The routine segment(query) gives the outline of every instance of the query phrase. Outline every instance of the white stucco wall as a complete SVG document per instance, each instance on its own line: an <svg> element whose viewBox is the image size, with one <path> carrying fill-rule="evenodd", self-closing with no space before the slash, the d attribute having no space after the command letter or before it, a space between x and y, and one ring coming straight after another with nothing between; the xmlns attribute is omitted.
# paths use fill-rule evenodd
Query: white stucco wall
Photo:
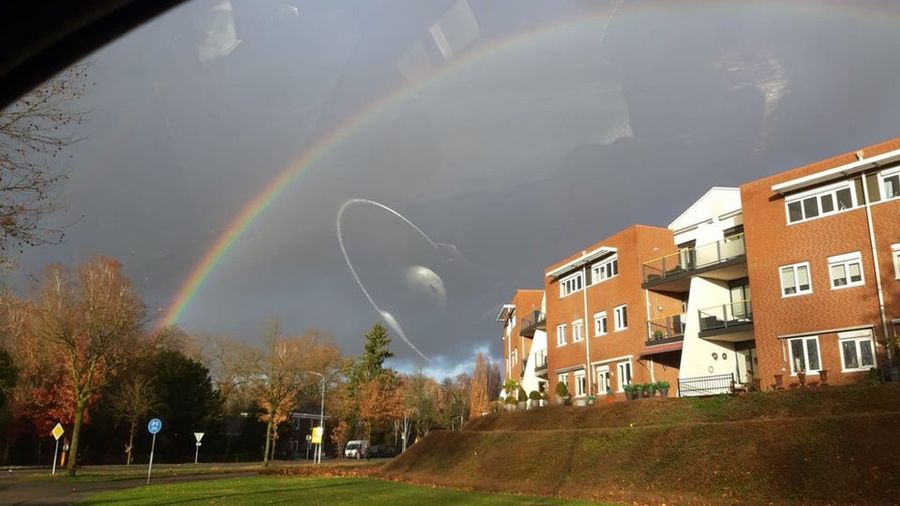
<svg viewBox="0 0 900 506"><path fill-rule="evenodd" d="M686 318L685 329L679 378L691 378L712 375L733 373L737 374L735 354L732 344L703 339L699 337L700 326L699 317L699 310L729 302L729 292L728 283L696 276L691 279ZM713 358L712 353L717 353L718 360ZM726 358L721 357L724 351Z"/></svg>

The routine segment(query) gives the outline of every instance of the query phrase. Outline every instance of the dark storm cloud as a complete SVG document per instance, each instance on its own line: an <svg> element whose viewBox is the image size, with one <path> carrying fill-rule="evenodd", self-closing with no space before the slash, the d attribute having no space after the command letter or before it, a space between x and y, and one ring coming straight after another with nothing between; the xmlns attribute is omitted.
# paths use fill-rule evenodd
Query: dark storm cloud
<svg viewBox="0 0 900 506"><path fill-rule="evenodd" d="M347 233L352 255L379 304L397 315L412 340L434 359L432 373L449 372L479 349L498 352L495 309L519 287L541 287L543 267L634 222L665 225L711 186L729 186L897 135L900 125L898 34L895 25L873 17L842 16L833 6L823 10L724 6L653 10L644 2L625 2L610 25L608 36L573 25L536 45L523 45L462 69L402 100L318 161L247 230L192 301L181 323L190 330L227 333L253 340L265 316L280 314L289 330L315 327L333 330L348 353L357 353L362 334L378 317L357 288L339 253L333 225L338 206L351 197L371 198L397 209L438 241L455 245L460 255L449 259L422 249L405 225L372 209L348 214ZM21 270L31 273L48 261L79 261L95 250L121 258L152 307L163 307L228 222L287 164L321 136L414 75L447 65L437 31L460 55L539 23L589 12L596 3L452 1L318 3L197 0L162 17L93 56L92 71L98 84L89 98L88 138L73 149L74 172L64 196L78 220L64 245L28 251ZM404 281L403 274L412 265L424 265L441 275L448 292L447 306L435 305ZM397 342L398 364L415 367L414 355Z"/></svg>

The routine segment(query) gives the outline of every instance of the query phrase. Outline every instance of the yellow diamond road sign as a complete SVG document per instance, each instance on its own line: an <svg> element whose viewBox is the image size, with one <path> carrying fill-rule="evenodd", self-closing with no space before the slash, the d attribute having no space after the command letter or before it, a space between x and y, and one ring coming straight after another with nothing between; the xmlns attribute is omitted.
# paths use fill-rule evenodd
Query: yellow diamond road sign
<svg viewBox="0 0 900 506"><path fill-rule="evenodd" d="M51 435L57 440L64 434L64 430L60 423L57 423L54 427L51 432Z"/></svg>

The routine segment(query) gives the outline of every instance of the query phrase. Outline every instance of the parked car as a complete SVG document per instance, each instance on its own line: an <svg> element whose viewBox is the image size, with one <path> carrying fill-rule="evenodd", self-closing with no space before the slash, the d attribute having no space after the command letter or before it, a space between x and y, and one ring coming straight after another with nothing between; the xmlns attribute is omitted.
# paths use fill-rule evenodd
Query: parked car
<svg viewBox="0 0 900 506"><path fill-rule="evenodd" d="M370 454L370 442L367 440L354 440L348 442L344 452L346 458L357 458L355 459L369 458Z"/></svg>
<svg viewBox="0 0 900 506"><path fill-rule="evenodd" d="M372 458L391 458L397 455L396 449L389 445L373 445L370 449L369 456Z"/></svg>

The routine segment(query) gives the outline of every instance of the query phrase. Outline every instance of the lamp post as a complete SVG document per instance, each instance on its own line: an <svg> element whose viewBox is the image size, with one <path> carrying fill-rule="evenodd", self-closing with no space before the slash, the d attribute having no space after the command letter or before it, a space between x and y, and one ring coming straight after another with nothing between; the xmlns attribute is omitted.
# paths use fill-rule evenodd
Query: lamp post
<svg viewBox="0 0 900 506"><path fill-rule="evenodd" d="M325 435L324 432L324 412L325 390L325 378L326 380L325 374L314 371L308 370L303 372L315 375L321 377L322 386L321 391L320 425L319 426L322 431L321 437L322 437L318 445L317 450L314 456L317 464L321 464L322 454L322 447Z"/></svg>

